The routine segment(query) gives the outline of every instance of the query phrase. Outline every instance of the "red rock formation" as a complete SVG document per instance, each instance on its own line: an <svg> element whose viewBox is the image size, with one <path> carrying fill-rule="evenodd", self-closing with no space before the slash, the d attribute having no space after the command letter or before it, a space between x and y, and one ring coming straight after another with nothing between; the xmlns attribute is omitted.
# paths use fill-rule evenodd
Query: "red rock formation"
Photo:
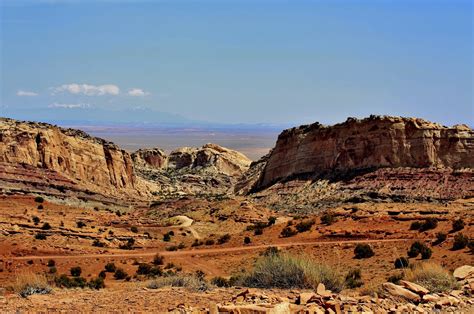
<svg viewBox="0 0 474 314"><path fill-rule="evenodd" d="M22 122L10 119L0 118L0 163L15 165L30 165L40 169L45 169L54 171L73 182L78 186L93 191L109 194L126 194L130 195L137 194L136 178L134 174L132 161L128 153L120 149L114 144L101 139L92 137L81 131L61 128L44 123Z"/></svg>
<svg viewBox="0 0 474 314"><path fill-rule="evenodd" d="M347 171L385 167L404 167L423 168L427 167L474 168L474 131L465 125L458 125L450 128L426 121L421 119L383 116L372 116L362 120L351 118L343 123L326 127L318 123L285 130L279 136L275 147L271 153L264 169L253 189L264 188L280 180L306 175L317 176L326 174L336 171Z"/></svg>

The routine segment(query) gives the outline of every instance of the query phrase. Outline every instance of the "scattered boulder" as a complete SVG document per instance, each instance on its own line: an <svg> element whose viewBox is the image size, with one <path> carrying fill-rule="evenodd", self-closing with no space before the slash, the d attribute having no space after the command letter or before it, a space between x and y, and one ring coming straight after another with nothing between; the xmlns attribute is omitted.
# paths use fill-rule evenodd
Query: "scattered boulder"
<svg viewBox="0 0 474 314"><path fill-rule="evenodd" d="M393 296L403 297L404 298L411 301L419 302L421 299L419 295L407 289L389 282L385 283L383 283L383 287L387 292Z"/></svg>
<svg viewBox="0 0 474 314"><path fill-rule="evenodd" d="M460 267L459 267L454 271L453 275L457 280L461 280L474 276L474 267L469 265L465 265Z"/></svg>
<svg viewBox="0 0 474 314"><path fill-rule="evenodd" d="M400 280L400 284L404 287L422 296L429 293L430 291L424 287L415 283L403 280Z"/></svg>

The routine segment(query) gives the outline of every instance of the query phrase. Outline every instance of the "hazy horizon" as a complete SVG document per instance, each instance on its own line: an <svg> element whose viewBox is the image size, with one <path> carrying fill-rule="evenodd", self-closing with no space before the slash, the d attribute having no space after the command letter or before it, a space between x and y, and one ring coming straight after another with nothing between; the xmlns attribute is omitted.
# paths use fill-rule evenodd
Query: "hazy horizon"
<svg viewBox="0 0 474 314"><path fill-rule="evenodd" d="M472 1L322 1L130 1L6 0L1 2L2 54L0 115L23 119L55 121L139 122L160 124L198 122L214 124L268 124L280 126L300 125L317 121L327 124L342 122L349 116L364 117L373 114L415 116L448 125L463 123L472 125L474 118L472 71Z"/></svg>

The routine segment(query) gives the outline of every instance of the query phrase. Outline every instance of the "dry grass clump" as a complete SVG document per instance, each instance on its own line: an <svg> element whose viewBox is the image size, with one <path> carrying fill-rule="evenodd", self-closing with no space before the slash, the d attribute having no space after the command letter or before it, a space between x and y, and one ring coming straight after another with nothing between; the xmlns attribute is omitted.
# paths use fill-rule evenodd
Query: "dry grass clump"
<svg viewBox="0 0 474 314"><path fill-rule="evenodd" d="M47 278L44 275L31 273L30 271L26 273L21 273L17 275L16 280L13 286L13 290L21 296L26 297L33 294L47 294L51 293L52 289L48 282Z"/></svg>
<svg viewBox="0 0 474 314"><path fill-rule="evenodd" d="M245 286L259 288L281 288L285 289L298 288L304 289L309 288L315 289L319 283L323 283L327 289L334 291L340 291L343 287L343 280L337 271L326 265L322 264L316 263L307 257L301 256L294 256L282 253L270 254L261 257L254 266L254 269L240 278L239 283Z"/></svg>
<svg viewBox="0 0 474 314"><path fill-rule="evenodd" d="M167 277L162 277L151 280L147 285L147 288L152 289L159 289L165 287L183 287L191 291L197 292L201 292L209 290L209 286L207 282L203 279L193 275L186 275L174 275Z"/></svg>
<svg viewBox="0 0 474 314"><path fill-rule="evenodd" d="M413 265L404 272L404 279L418 284L430 290L430 292L435 293L450 291L457 287L457 283L454 277L446 270L441 266L437 264L431 263L421 263Z"/></svg>

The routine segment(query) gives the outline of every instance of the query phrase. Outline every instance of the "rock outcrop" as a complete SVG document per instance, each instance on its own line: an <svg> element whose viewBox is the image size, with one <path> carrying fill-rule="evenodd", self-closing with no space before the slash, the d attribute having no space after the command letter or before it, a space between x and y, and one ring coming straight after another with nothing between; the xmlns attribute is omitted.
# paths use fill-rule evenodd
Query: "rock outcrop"
<svg viewBox="0 0 474 314"><path fill-rule="evenodd" d="M139 175L148 181L153 182L157 184L158 194L225 194L233 191L233 187L239 177L248 169L251 162L246 156L236 151L219 146L215 144L207 144L199 148L184 147L173 151L167 156L162 150L156 148L152 149L142 149L132 154L132 158Z"/></svg>
<svg viewBox="0 0 474 314"><path fill-rule="evenodd" d="M35 171L42 171L46 179L52 173L79 188L109 195L138 195L137 180L134 172L132 159L129 154L112 143L98 138L92 137L82 131L71 129L66 129L44 123L28 122L22 122L5 118L0 118L0 163L12 173L14 168L29 166L34 167ZM23 180L27 181L29 177L25 176Z"/></svg>
<svg viewBox="0 0 474 314"><path fill-rule="evenodd" d="M361 120L350 118L343 123L327 127L316 123L286 130L281 133L255 188L259 189L264 188L278 181L294 177L307 175L316 176L324 175L336 171L345 172L364 169L387 167L403 167L424 168L429 167L474 168L474 131L465 125L447 127L420 119L382 116L373 116Z"/></svg>

